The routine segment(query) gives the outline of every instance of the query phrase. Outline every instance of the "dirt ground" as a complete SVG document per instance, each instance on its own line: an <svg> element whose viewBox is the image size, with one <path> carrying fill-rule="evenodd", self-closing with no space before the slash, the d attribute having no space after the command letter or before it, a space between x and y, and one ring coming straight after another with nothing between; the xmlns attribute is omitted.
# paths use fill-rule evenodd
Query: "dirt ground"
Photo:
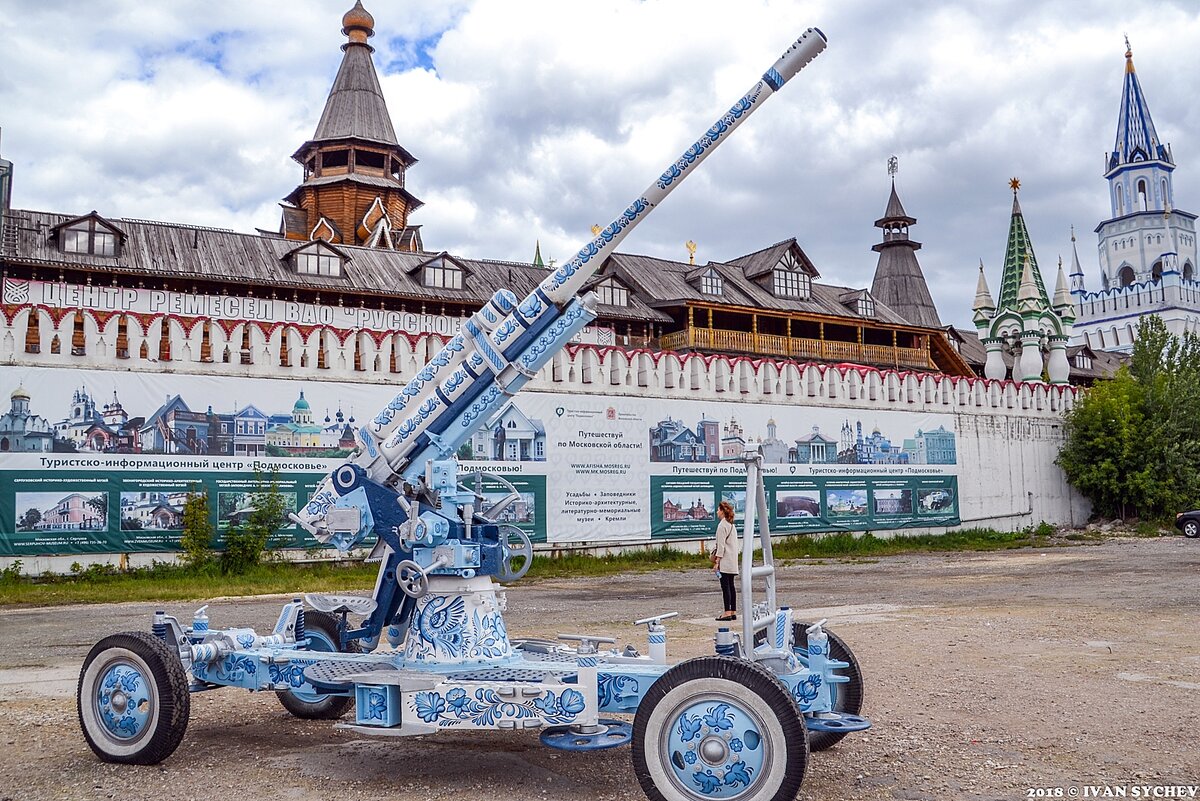
<svg viewBox="0 0 1200 801"><path fill-rule="evenodd" d="M811 758L800 799L994 799L1097 797L1086 788L1151 787L1200 786L1200 542L1173 538L1111 540L1095 545L987 554L917 555L876 560L792 565L780 570L780 598L809 619L825 616L856 652L866 675L865 710L875 727ZM562 753L540 746L535 733L507 733L371 739L288 717L274 697L227 690L194 696L189 730L177 753L158 767L107 766L94 757L79 734L73 695L79 666L91 644L112 631L148 628L153 604L0 610L0 799L386 799L642 799L626 748L583 754ZM633 619L666 611L681 612L668 631L672 659L710 653L720 596L718 584L707 571L661 571L600 579L528 582L509 589L507 621L514 637L581 631L615 636L644 649L644 631L629 625ZM273 624L281 599L218 601L208 610L214 627ZM169 610L185 620L193 607L175 603Z"/></svg>

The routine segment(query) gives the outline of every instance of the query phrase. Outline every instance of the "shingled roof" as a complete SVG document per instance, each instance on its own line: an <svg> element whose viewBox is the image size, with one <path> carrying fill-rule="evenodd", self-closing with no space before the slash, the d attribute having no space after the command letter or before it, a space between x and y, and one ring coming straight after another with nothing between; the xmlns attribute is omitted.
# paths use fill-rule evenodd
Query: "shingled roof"
<svg viewBox="0 0 1200 801"><path fill-rule="evenodd" d="M528 293L545 277L547 271L523 264L490 260L458 259L471 273L461 291L424 286L420 272L409 272L434 254L401 251L340 244L335 246L349 257L340 276L297 274L287 258L292 251L311 244L270 236L159 222L118 219L110 220L128 234L116 258L63 252L49 231L71 216L45 212L13 209L5 223L16 229L17 251L6 255L5 261L36 266L94 269L110 273L173 279L181 282L208 281L285 289L313 290L482 305L499 289L510 289L520 297ZM658 319L661 315L642 306L621 310L632 319Z"/></svg>
<svg viewBox="0 0 1200 801"><path fill-rule="evenodd" d="M372 48L364 43L350 43L345 46L345 54L311 142L347 138L363 139L394 146L398 143L371 57Z"/></svg>
<svg viewBox="0 0 1200 801"><path fill-rule="evenodd" d="M792 238L750 254L725 262L712 261L699 266L641 255L616 253L611 256L602 269L604 273L617 275L653 307L662 309L690 302L707 302L754 308L781 313L805 313L857 319L865 319L843 301L843 297L859 289L813 282L809 298L778 297L768 289L770 273L790 249L807 274L817 272ZM694 282L694 278L711 268L723 278L722 294L718 296L705 295ZM876 297L874 321L905 325L907 320Z"/></svg>

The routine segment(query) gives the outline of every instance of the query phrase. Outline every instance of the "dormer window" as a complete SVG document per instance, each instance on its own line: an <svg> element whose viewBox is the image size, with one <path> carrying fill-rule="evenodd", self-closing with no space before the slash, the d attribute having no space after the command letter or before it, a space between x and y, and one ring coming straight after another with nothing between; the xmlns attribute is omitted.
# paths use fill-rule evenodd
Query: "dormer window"
<svg viewBox="0 0 1200 801"><path fill-rule="evenodd" d="M292 253L293 262L296 273L304 275L316 275L334 277L341 277L345 258L332 248L322 243L318 243L300 248Z"/></svg>
<svg viewBox="0 0 1200 801"><path fill-rule="evenodd" d="M615 279L610 277L603 280L594 286L598 297L598 301L602 305L625 307L629 305L629 294L627 288Z"/></svg>
<svg viewBox="0 0 1200 801"><path fill-rule="evenodd" d="M873 317L875 314L875 302L869 294L865 293L857 300L857 312L860 316L867 317Z"/></svg>
<svg viewBox="0 0 1200 801"><path fill-rule="evenodd" d="M720 296L723 292L723 279L719 273L714 269L711 268L701 275L700 284L701 293L708 295Z"/></svg>
<svg viewBox="0 0 1200 801"><path fill-rule="evenodd" d="M772 285L773 293L778 297L808 299L811 294L811 276L803 269L803 265L796 258L794 253L790 249L784 253L772 273Z"/></svg>
<svg viewBox="0 0 1200 801"><path fill-rule="evenodd" d="M806 273L792 272L780 266L773 270L773 293L778 297L784 297L806 299L811 295L811 278Z"/></svg>
<svg viewBox="0 0 1200 801"><path fill-rule="evenodd" d="M423 274L423 282L426 287L450 289L463 289L463 270L443 258L439 258L424 265Z"/></svg>
<svg viewBox="0 0 1200 801"><path fill-rule="evenodd" d="M105 223L93 215L69 222L58 229L59 245L62 253L80 254L107 257L115 257L119 253L120 233Z"/></svg>
<svg viewBox="0 0 1200 801"><path fill-rule="evenodd" d="M1074 357L1074 366L1080 369L1087 370L1092 369L1092 358L1081 352Z"/></svg>

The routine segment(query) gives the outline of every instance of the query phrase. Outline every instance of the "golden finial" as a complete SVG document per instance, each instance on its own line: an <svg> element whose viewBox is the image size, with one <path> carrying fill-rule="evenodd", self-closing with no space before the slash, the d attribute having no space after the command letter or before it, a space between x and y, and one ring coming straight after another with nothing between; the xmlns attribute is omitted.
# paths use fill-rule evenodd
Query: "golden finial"
<svg viewBox="0 0 1200 801"><path fill-rule="evenodd" d="M1020 187L1020 181L1018 177L1014 177L1009 180L1009 185L1015 195Z"/></svg>
<svg viewBox="0 0 1200 801"><path fill-rule="evenodd" d="M689 240L684 244L689 254L689 265L694 265L695 254L697 249L697 244L693 241Z"/></svg>
<svg viewBox="0 0 1200 801"><path fill-rule="evenodd" d="M592 235L595 236L599 235L602 229L600 225L596 224L593 224L590 229Z"/></svg>
<svg viewBox="0 0 1200 801"><path fill-rule="evenodd" d="M1136 72L1132 60L1132 52L1128 36L1126 33L1125 38L1126 50L1125 57L1127 61L1126 68L1126 72L1129 73Z"/></svg>

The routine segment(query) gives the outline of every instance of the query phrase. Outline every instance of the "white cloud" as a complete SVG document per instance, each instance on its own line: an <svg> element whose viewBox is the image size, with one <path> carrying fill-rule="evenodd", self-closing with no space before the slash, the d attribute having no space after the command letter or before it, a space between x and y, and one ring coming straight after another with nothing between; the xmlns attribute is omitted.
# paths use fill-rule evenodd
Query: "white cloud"
<svg viewBox="0 0 1200 801"><path fill-rule="evenodd" d="M1023 208L1044 272L1069 253L1069 225L1077 226L1081 256L1095 280L1093 227L1108 214L1101 156L1112 143L1123 67L1121 34L1128 32L1157 127L1180 161L1174 187L1181 208L1200 212L1200 114L1189 91L1200 61L1200 11L1188 2L997 2L982 4L859 2L513 1L387 3L374 0L376 61L400 142L421 161L408 174L408 188L427 202L410 220L423 226L425 246L474 256L528 261L538 238L547 257L570 258L594 223L607 223L753 81L806 25L817 24L831 37L829 49L747 124L626 241L623 250L683 259L686 239L699 242L699 259L727 259L795 235L829 282L866 286L875 268L876 219L887 201L886 157L900 156L899 190L924 248L918 253L944 320L968 325L976 263L982 257L997 287L1011 203L1007 178L1021 176ZM185 2L148 5L127 0L38 4L0 0L0 111L4 156L16 163L15 204L22 207L173 220L248 230L278 226L278 202L301 178L290 155L313 131L340 59L340 5L314 0L248 4Z"/></svg>

